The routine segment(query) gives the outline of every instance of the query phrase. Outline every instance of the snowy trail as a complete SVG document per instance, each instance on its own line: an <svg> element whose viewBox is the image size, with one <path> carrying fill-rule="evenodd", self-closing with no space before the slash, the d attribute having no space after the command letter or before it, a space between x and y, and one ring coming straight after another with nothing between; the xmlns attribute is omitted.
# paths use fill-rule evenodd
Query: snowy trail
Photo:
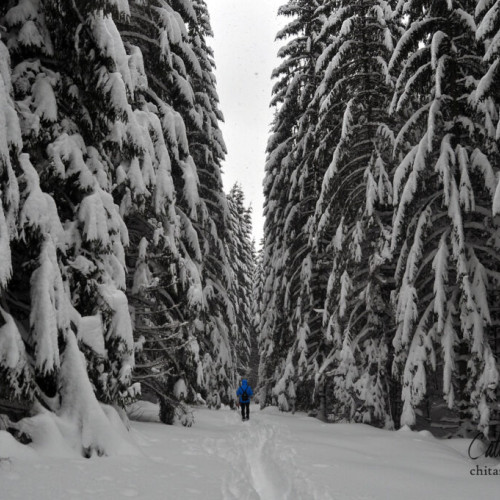
<svg viewBox="0 0 500 500"><path fill-rule="evenodd" d="M397 500L489 499L497 498L500 475L476 477L470 474L471 468L485 463L473 461L467 457L468 442L464 440L439 441L427 433L409 432L389 432L362 425L328 425L303 415L280 414L276 409L259 410L252 405L250 422L241 422L238 413L230 410L211 411L206 409L196 409L194 427L168 426L157 423L133 422L131 434L137 448L136 455L86 460L77 456L62 456L54 446L35 451L28 447L20 453L4 432L0 432L0 500L123 500L129 498L152 500Z"/></svg>
<svg viewBox="0 0 500 500"><path fill-rule="evenodd" d="M241 423L237 415L226 416L227 425L236 425L233 442L228 450L220 450L222 457L226 455L230 468L224 479L224 500L269 500L278 499L289 500L304 498L308 498L312 500L321 500L331 498L325 493L321 494L315 490L314 486L311 482L302 472L295 460L296 451L287 443L291 442L289 429L272 422L255 412L249 422Z"/></svg>

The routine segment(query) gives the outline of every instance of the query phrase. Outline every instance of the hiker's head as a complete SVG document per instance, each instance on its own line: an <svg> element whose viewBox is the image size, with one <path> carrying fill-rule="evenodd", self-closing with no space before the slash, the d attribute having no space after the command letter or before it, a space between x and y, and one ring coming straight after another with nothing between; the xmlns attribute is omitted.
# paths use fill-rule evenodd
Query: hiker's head
<svg viewBox="0 0 500 500"><path fill-rule="evenodd" d="M246 387L248 384L247 379L242 379L241 385L243 386L241 387Z"/></svg>

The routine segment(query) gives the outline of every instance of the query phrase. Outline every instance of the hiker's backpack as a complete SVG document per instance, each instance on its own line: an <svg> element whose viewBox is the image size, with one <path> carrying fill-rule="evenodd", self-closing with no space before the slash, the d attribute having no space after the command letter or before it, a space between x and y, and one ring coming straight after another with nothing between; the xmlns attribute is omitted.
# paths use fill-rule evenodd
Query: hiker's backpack
<svg viewBox="0 0 500 500"><path fill-rule="evenodd" d="M249 400L248 394L247 392L247 388L244 389L242 388L243 391L241 397L242 402L248 402Z"/></svg>

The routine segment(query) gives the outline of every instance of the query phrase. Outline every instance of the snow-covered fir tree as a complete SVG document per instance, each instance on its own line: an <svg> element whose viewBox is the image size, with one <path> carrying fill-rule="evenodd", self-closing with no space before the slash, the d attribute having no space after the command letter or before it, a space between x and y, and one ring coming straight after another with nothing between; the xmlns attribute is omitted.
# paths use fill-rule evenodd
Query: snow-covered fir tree
<svg viewBox="0 0 500 500"><path fill-rule="evenodd" d="M244 194L240 185L235 183L228 195L228 202L230 214L230 222L228 248L228 254L233 274L231 294L232 301L235 305L236 322L235 327L237 331L234 335L237 339L236 348L238 355L238 374L248 374L250 369L250 357L255 335L254 312L254 296L253 292L255 272L255 253L252 235L251 208L246 208L244 202Z"/></svg>
<svg viewBox="0 0 500 500"><path fill-rule="evenodd" d="M414 425L416 418L415 412L426 396L430 371L437 370L442 374L442 392L450 409L458 407L462 424L471 419L487 433L492 402L498 382L498 371L492 347L497 335L492 315L498 284L498 218L495 204L498 180L498 103L496 91L490 92L490 86L498 60L492 40L497 33L493 27L496 14L493 2L452 2L400 1L396 10L406 28L395 48L389 68L398 77L390 112L404 117L405 123L397 132L393 151L398 164L393 181L395 211L392 234L392 248L397 256L397 288L394 296L397 330L393 343L395 351L394 372L402 380L404 405L401 424Z"/></svg>
<svg viewBox="0 0 500 500"><path fill-rule="evenodd" d="M232 331L234 316L226 290L230 287L229 267L222 242L227 228L227 208L220 175L220 165L225 149L218 123L222 116L219 110L211 54L205 39L211 32L204 2L178 2L152 1L131 4L131 23L120 24L120 31L125 39L138 44L146 58L146 74L150 83L145 99L159 114L169 153L175 197L175 205L162 223L163 229L152 232L169 255L165 262L172 271L164 275L163 300L159 299L173 314L172 321L184 324L178 338L184 348L174 356L187 361L176 365L169 380L170 387L178 377L185 377L191 390L189 396L194 396L193 391L205 393L221 392L221 397L229 398L235 371Z"/></svg>
<svg viewBox="0 0 500 500"><path fill-rule="evenodd" d="M211 55L204 38L211 33L204 1L65 1L12 0L0 6L0 23L4 28L0 45L0 173L1 179L0 242L3 260L0 269L0 398L20 398L34 411L48 409L72 423L87 455L112 452L106 435L108 410L99 403L122 404L137 394L139 384L133 384L134 350L138 353L137 380L156 381L156 392L168 396L182 380L189 398L213 388L229 399L236 376L234 312L227 291L232 279L222 240L226 237L228 210L220 179L220 163L224 152Z"/></svg>
<svg viewBox="0 0 500 500"><path fill-rule="evenodd" d="M261 404L280 399L282 408L288 408L287 398L296 399L296 388L299 378L305 404L310 404L311 393L306 374L308 364L312 363L308 351L308 345L320 330L319 316L313 311L317 295L316 290L321 290L321 276L314 275L307 224L313 210L320 185L314 154L316 111L310 104L316 88L315 63L322 50L316 39L320 29L320 2L292 1L281 7L279 13L292 19L277 37L287 42L279 51L282 62L273 75L277 80L273 90L272 105L277 108L268 145L268 155L264 185L265 203L264 255L263 259L264 281L260 333L261 365L260 370Z"/></svg>
<svg viewBox="0 0 500 500"><path fill-rule="evenodd" d="M257 399L260 392L259 386L260 374L260 340L261 310L264 274L263 271L263 257L262 240L259 249L255 249L255 242L253 242L253 251L254 273L252 279L252 305L251 309L252 327L252 331L253 335L251 339L250 349L249 374L249 382L255 390Z"/></svg>
<svg viewBox="0 0 500 500"><path fill-rule="evenodd" d="M322 359L315 375L320 383L326 373L333 387L335 399L334 413L340 417L391 426L390 408L387 403L387 345L390 332L389 290L387 284L388 272L383 267L389 258L390 206L392 199L389 166L391 139L387 109L391 81L386 67L393 47L391 25L392 12L387 2L375 0L360 2L338 2L324 24L320 38L325 40L325 48L316 66L321 78L315 97L320 102L316 133L318 161L328 161L310 230L315 259L329 266L323 317L323 336L318 347Z"/></svg>
<svg viewBox="0 0 500 500"><path fill-rule="evenodd" d="M2 303L13 340L18 340L9 347L24 345L24 371L30 372L32 385L28 401L68 418L80 436L82 448L87 454L108 452L104 438L106 414L97 401L116 403L134 395L131 377L134 364L132 326L125 294L125 247L128 243L128 233L118 207L110 194L114 168L110 154L122 152L122 148L107 148L105 144L113 129L129 111L127 92L133 93L140 84L139 71L130 71L112 16L127 16L127 5L86 5L81 11L76 4L69 5L23 0L2 7L1 17L6 29L5 37L10 56L3 60L4 71L12 68L12 82L6 82L15 111L10 117L11 169L6 169L17 178L1 184L17 191L18 213L10 201L11 254L15 255L10 279L4 286ZM93 107L87 106L94 97L99 104ZM73 31L80 33L75 42Z"/></svg>
<svg viewBox="0 0 500 500"><path fill-rule="evenodd" d="M235 310L236 305L232 302L229 291L232 286L232 274L225 241L230 230L228 205L222 189L221 162L225 155L226 149L218 123L223 117L218 107L218 98L215 88L214 63L212 50L207 46L206 37L212 34L207 7L204 0L193 0L193 9L195 16L188 22L190 43L199 60L201 73L195 72L191 78L195 101L195 109L202 121L194 120L192 124L186 117L187 129L192 144L191 148L199 177L201 206L198 231L202 247L203 261L204 293L207 303L206 313L202 319L204 326L204 338L202 344L211 358L211 382L223 403L232 401L235 388L237 384L237 356L236 347L240 333L236 327L237 321Z"/></svg>
<svg viewBox="0 0 500 500"><path fill-rule="evenodd" d="M381 221L380 207L390 202L391 187L386 167L390 137L386 116L389 81L387 66L392 40L389 24L391 12L385 2L342 3L325 1L303 4L292 2L283 7L283 13L296 16L283 33L293 37L281 51L285 60L275 72L276 76L283 75L275 86L276 96L273 103L282 103L275 117L275 131L270 140L266 182L274 189L266 191L266 202L270 208L266 214L265 249L270 258L265 264L266 284L264 291L262 334L263 355L261 371L268 365L270 370L267 374L275 396L285 406L286 397L302 402L301 389L304 393L304 405L311 405L311 388L324 382L325 373L333 374L345 343L357 345L356 359L364 380L352 379L349 388L338 389L337 401L347 397L365 421L390 422L389 410L384 402L385 381L380 381L385 368L384 350L376 347L387 341L387 332L379 331L387 311L388 293L381 295L378 270L387 257L387 213ZM286 316L278 315L266 302L279 299ZM363 355L365 342L371 346L371 356ZM359 409L360 395L367 408ZM347 375L339 372L335 384ZM266 348L275 355L266 357ZM281 348L275 351L276 339ZM354 286L349 276L356 277Z"/></svg>
<svg viewBox="0 0 500 500"><path fill-rule="evenodd" d="M284 32L291 37L282 51L285 60L277 70L274 103L278 105L269 147L265 184L266 208L264 275L260 340L263 396L285 409L298 394L287 397L288 381L315 379L319 389L327 378L333 399L328 404L336 419L344 417L383 425L413 425L424 404L444 398L463 424L471 421L487 432L498 383L497 297L498 129L498 5L496 1L464 2L386 1L344 2L327 0L315 3L289 2L282 10L295 16ZM315 202L309 218L302 212L306 206L297 194L302 185ZM306 18L312 22L314 37L305 45ZM290 269L302 278L299 287L293 285ZM314 73L309 73L306 52L314 61ZM300 230L305 226L311 238L306 243ZM322 322L316 335L314 312ZM310 99L305 107L298 96ZM321 181L315 192L315 176Z"/></svg>

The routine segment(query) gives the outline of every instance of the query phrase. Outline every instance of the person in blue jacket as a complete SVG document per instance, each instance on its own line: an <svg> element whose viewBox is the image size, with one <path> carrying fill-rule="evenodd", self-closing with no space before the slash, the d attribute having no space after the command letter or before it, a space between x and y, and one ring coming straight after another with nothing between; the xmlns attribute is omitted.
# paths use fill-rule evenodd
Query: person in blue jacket
<svg viewBox="0 0 500 500"><path fill-rule="evenodd" d="M236 394L239 398L240 408L241 406L242 421L249 420L250 398L254 395L251 387L248 383L246 379L242 379L241 386L237 389Z"/></svg>

